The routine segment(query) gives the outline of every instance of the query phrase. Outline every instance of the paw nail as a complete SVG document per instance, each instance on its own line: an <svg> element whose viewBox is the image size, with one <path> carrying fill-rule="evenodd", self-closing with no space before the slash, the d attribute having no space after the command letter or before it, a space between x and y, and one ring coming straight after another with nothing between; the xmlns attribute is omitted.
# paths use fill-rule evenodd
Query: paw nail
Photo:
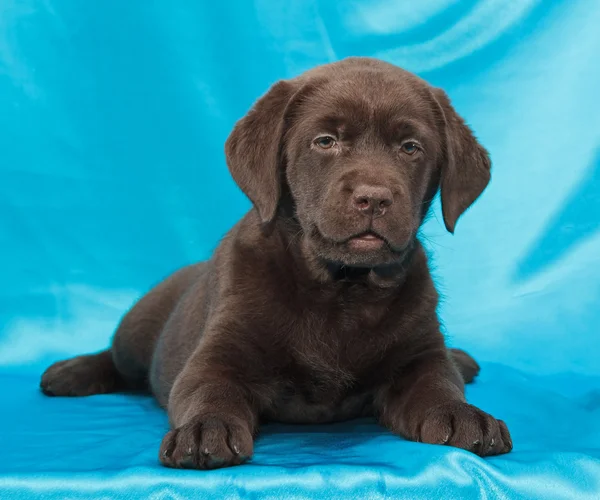
<svg viewBox="0 0 600 500"><path fill-rule="evenodd" d="M474 447L475 446L480 444L480 440L475 440L473 443Z"/></svg>
<svg viewBox="0 0 600 500"><path fill-rule="evenodd" d="M189 447L187 450L187 455L191 455L193 451L192 448L193 447Z"/></svg>
<svg viewBox="0 0 600 500"><path fill-rule="evenodd" d="M240 450L238 446L237 445L233 445L233 450L236 455L239 455L240 454Z"/></svg>
<svg viewBox="0 0 600 500"><path fill-rule="evenodd" d="M443 440L442 443L443 444L449 443L448 442L450 438L450 435L449 434L447 435L446 436Z"/></svg>
<svg viewBox="0 0 600 500"><path fill-rule="evenodd" d="M204 448L202 452L205 455L210 455L210 452L208 448Z"/></svg>
<svg viewBox="0 0 600 500"><path fill-rule="evenodd" d="M490 448L494 446L495 444L495 440L492 438L489 445L490 447Z"/></svg>

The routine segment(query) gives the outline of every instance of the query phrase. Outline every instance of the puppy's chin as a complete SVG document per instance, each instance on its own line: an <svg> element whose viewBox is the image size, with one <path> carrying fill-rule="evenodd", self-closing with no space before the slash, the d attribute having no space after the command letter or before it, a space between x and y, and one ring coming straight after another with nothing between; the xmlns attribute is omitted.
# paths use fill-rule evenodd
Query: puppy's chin
<svg viewBox="0 0 600 500"><path fill-rule="evenodd" d="M305 237L304 246L313 256L324 262L351 267L372 268L394 264L401 263L406 255L406 249L398 250L393 249L389 243L382 238L371 234L366 234L353 237L341 242L335 241L324 236L319 231L315 231Z"/></svg>

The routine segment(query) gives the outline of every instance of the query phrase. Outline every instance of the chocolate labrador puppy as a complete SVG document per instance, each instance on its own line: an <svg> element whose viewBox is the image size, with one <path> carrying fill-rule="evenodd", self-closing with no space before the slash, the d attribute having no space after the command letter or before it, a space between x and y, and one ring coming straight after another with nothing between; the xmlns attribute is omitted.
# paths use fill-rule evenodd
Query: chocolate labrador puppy
<svg viewBox="0 0 600 500"><path fill-rule="evenodd" d="M148 388L169 414L172 430L165 435L159 456L165 466L203 469L239 464L251 457L260 420L321 424L374 414L385 427L409 440L455 446L484 456L506 453L513 447L506 424L464 401L464 383L472 380L480 368L467 353L446 348L436 313L438 298L417 233L439 188L446 228L453 233L458 217L480 196L491 178L488 154L452 107L445 93L398 67L370 58L352 58L316 68L298 77L275 84L236 125L226 143L227 164L234 179L254 206L222 241L211 260L181 269L144 296L123 318L109 350L56 363L43 374L40 388L50 396L80 396Z"/></svg>

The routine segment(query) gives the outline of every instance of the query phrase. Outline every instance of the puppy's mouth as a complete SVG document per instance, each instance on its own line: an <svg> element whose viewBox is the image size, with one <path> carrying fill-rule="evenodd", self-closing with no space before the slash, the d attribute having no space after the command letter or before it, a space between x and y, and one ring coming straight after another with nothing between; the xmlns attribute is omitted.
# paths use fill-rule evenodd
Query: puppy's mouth
<svg viewBox="0 0 600 500"><path fill-rule="evenodd" d="M370 228L343 238L334 238L327 236L316 226L313 235L322 241L341 249L357 254L379 253L386 250L392 253L400 253L403 249L398 248L387 238L380 233Z"/></svg>
<svg viewBox="0 0 600 500"><path fill-rule="evenodd" d="M345 242L350 250L358 252L370 252L378 250L387 244L386 240L379 235L371 231L369 231L350 238Z"/></svg>

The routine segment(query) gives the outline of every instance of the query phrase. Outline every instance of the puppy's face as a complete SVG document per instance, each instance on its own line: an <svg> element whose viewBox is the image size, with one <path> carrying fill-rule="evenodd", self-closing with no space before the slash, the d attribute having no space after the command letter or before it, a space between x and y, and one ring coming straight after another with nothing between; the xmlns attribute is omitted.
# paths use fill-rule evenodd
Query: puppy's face
<svg viewBox="0 0 600 500"><path fill-rule="evenodd" d="M277 83L236 126L226 145L228 164L236 181L254 203L263 221L267 223L276 217L283 187L291 194L294 212L303 230L304 246L312 255L325 262L361 267L385 266L401 261L413 242L431 201L441 184L444 217L447 228L452 232L459 216L479 195L488 183L490 166L487 154L452 108L445 94L409 73L388 64L370 59L351 59L317 68L296 79Z"/></svg>
<svg viewBox="0 0 600 500"><path fill-rule="evenodd" d="M364 79L355 74L315 88L299 102L290 117L290 126L284 138L284 146L287 182L295 203L296 214L303 228L308 246L322 260L353 266L367 267L389 264L400 259L411 246L429 203L437 188L439 175L436 166L441 155L443 127L436 121L436 103L424 86L398 79L395 74L375 73Z"/></svg>

